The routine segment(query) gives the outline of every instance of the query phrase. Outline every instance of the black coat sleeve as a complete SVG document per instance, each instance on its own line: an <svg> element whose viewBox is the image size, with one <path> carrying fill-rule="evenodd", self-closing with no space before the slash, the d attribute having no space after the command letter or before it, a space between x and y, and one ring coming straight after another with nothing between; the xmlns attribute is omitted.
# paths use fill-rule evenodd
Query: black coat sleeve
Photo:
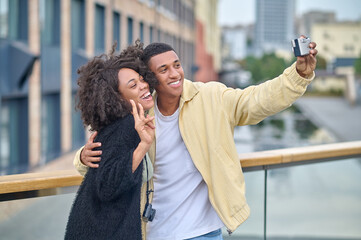
<svg viewBox="0 0 361 240"><path fill-rule="evenodd" d="M102 140L102 154L98 169L94 169L96 175L95 179L96 187L96 193L101 201L111 201L119 197L119 196L132 188L141 181L142 169L142 165L141 163L133 174L132 169L133 153L138 143L138 142L134 140L134 134L128 134L128 132L124 134L124 130L120 132L118 128L117 131L111 132L111 136L104 140ZM134 128L130 131L135 131Z"/></svg>

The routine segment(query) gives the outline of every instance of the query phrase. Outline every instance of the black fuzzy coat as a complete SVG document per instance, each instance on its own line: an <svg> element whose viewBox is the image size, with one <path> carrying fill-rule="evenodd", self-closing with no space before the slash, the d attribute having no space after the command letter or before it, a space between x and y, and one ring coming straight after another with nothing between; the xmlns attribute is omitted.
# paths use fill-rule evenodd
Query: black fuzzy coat
<svg viewBox="0 0 361 240"><path fill-rule="evenodd" d="M140 192L142 181L142 171L143 167L142 162L134 173L132 173L132 162L133 152L140 142L140 138L134 127L134 119L131 114L107 126L99 132L95 141L102 143L102 151L101 160L98 168L90 168L85 177L79 189L71 210L66 229L65 239L84 240L96 239L97 240L107 239L141 240Z"/></svg>

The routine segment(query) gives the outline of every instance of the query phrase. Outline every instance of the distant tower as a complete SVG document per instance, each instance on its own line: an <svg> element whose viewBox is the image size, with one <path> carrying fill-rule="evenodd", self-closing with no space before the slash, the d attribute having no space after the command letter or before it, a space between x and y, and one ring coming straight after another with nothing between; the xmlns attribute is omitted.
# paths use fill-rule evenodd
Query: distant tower
<svg viewBox="0 0 361 240"><path fill-rule="evenodd" d="M295 0L256 0L256 16L255 39L255 50L256 55L260 55L266 52L272 52L276 50L283 49L290 49L290 40L296 36L294 36L295 8Z"/></svg>

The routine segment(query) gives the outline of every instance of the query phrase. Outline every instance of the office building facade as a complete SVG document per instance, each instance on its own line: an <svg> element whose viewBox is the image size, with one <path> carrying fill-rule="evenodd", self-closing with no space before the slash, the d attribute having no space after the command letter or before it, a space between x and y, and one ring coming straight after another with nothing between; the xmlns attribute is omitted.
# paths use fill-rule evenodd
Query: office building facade
<svg viewBox="0 0 361 240"><path fill-rule="evenodd" d="M290 43L291 39L295 37L294 29L295 21L295 0L256 0L256 13L255 36L255 55L261 55L265 52L273 52L280 49L288 50L291 48Z"/></svg>
<svg viewBox="0 0 361 240"><path fill-rule="evenodd" d="M118 1L108 0L0 0L0 121L0 174L8 174L24 172L48 162L64 153L72 151L85 143L86 136L79 112L74 110L77 85L77 68L88 61L91 57L109 51L116 40L118 44L117 51L119 51L139 38L146 45L152 42L159 41L168 43L174 47L182 61L186 77L192 79L195 60L195 2L191 0L122 0Z"/></svg>

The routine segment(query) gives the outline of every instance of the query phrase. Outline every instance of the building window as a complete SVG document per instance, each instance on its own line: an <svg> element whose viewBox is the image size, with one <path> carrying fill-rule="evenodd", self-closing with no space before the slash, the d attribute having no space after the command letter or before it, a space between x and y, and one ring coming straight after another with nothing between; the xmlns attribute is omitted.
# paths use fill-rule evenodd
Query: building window
<svg viewBox="0 0 361 240"><path fill-rule="evenodd" d="M127 40L128 45L132 45L133 41L133 19L130 17L129 16L127 20L128 32L128 42Z"/></svg>
<svg viewBox="0 0 361 240"><path fill-rule="evenodd" d="M43 28L42 31L42 43L45 45L55 46L59 46L60 44L60 0L47 0L45 1L41 1L40 4L40 13L42 21Z"/></svg>
<svg viewBox="0 0 361 240"><path fill-rule="evenodd" d="M139 33L140 41L143 42L144 42L144 23L142 22L140 22L139 27Z"/></svg>
<svg viewBox="0 0 361 240"><path fill-rule="evenodd" d="M157 29L157 41L160 42L162 41L161 36L161 30L159 29Z"/></svg>
<svg viewBox="0 0 361 240"><path fill-rule="evenodd" d="M149 26L149 42L152 43L154 41L153 36L153 26Z"/></svg>
<svg viewBox="0 0 361 240"><path fill-rule="evenodd" d="M2 174L14 174L23 173L28 170L28 102L27 98L21 98L10 99L6 100L2 99L1 114L1 132L0 130L1 135L0 150L1 155L0 166L0 170Z"/></svg>
<svg viewBox="0 0 361 240"><path fill-rule="evenodd" d="M116 12L113 12L113 41L118 43L117 44L116 50L118 51L120 50L121 40L120 36L121 32L120 30L121 26L120 21L120 14Z"/></svg>
<svg viewBox="0 0 361 240"><path fill-rule="evenodd" d="M352 53L354 50L354 46L350 44L345 44L344 47L344 51L347 52Z"/></svg>
<svg viewBox="0 0 361 240"><path fill-rule="evenodd" d="M85 49L85 5L84 0L72 0L71 13L71 17L72 21L71 28L72 48L75 49Z"/></svg>
<svg viewBox="0 0 361 240"><path fill-rule="evenodd" d="M77 149L85 144L86 140L85 139L85 131L83 123L81 118L81 114L79 110L77 110L73 107L72 110L72 144L73 150ZM75 90L72 94L72 106L74 106L76 105L76 92Z"/></svg>
<svg viewBox="0 0 361 240"><path fill-rule="evenodd" d="M9 9L8 16L9 25L8 31L9 35L8 37L12 40L16 40L24 42L28 42L28 1L26 0L12 0L14 1L9 1L9 6L8 4Z"/></svg>
<svg viewBox="0 0 361 240"><path fill-rule="evenodd" d="M95 9L95 32L94 30L95 36L95 48L96 52L98 52L103 53L105 50L105 9L103 6L96 4Z"/></svg>
<svg viewBox="0 0 361 240"><path fill-rule="evenodd" d="M40 0L39 3L39 14L41 30L41 56L40 60L41 68L41 87L42 95L50 91L55 92L60 92L61 74L61 60L60 37L60 0ZM46 118L51 116L45 116Z"/></svg>
<svg viewBox="0 0 361 240"><path fill-rule="evenodd" d="M49 162L59 156L61 152L60 145L60 96L59 92L54 94L49 94L43 95L42 104L42 125L41 129L42 137L41 136L42 142L42 151L43 163Z"/></svg>
<svg viewBox="0 0 361 240"><path fill-rule="evenodd" d="M8 15L9 11L8 0L0 0L0 38L7 38L8 36Z"/></svg>
<svg viewBox="0 0 361 240"><path fill-rule="evenodd" d="M41 98L42 104L40 109L41 111L41 155L40 164L44 164L54 159L60 155L60 93L61 72L60 33L60 0L41 0L39 6L39 10L42 29L41 30L41 39L42 43L40 63L41 61L41 88L42 94Z"/></svg>
<svg viewBox="0 0 361 240"><path fill-rule="evenodd" d="M166 43L170 45L171 45L169 34L166 32L164 33L164 37L165 43Z"/></svg>
<svg viewBox="0 0 361 240"><path fill-rule="evenodd" d="M3 104L0 109L1 112L0 117L0 175L5 175L7 174L7 170L9 167L10 148L9 137L10 133L9 132L9 109L7 105Z"/></svg>
<svg viewBox="0 0 361 240"><path fill-rule="evenodd" d="M173 45L172 43L173 50L174 48L176 52L180 52L178 50L178 41L176 36L173 36Z"/></svg>

